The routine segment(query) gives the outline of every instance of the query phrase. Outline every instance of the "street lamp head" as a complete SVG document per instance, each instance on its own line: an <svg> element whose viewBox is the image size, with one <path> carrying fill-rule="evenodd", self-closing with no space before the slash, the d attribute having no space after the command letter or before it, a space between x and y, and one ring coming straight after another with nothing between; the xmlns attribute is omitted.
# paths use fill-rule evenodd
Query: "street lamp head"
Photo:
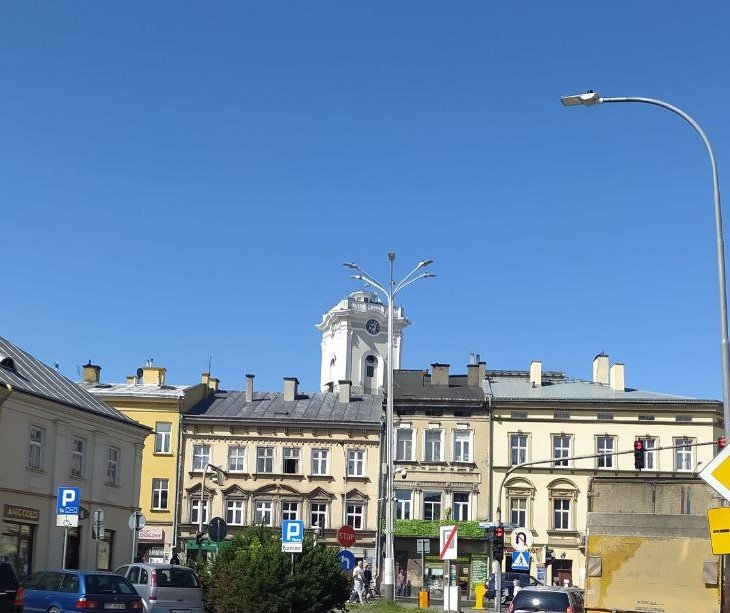
<svg viewBox="0 0 730 613"><path fill-rule="evenodd" d="M423 278L432 278L438 276L434 273L427 273L423 275Z"/></svg>
<svg viewBox="0 0 730 613"><path fill-rule="evenodd" d="M389 252L388 254L388 258L391 262L394 261L396 255L395 252Z"/></svg>
<svg viewBox="0 0 730 613"><path fill-rule="evenodd" d="M351 275L350 277L356 280L364 280L362 275L358 275L360 274L356 275Z"/></svg>
<svg viewBox="0 0 730 613"><path fill-rule="evenodd" d="M587 90L589 91L583 94L570 95L561 97L561 103L566 106L576 106L574 105L592 106L600 103L601 99L598 93L591 90Z"/></svg>
<svg viewBox="0 0 730 613"><path fill-rule="evenodd" d="M352 269L357 269L359 268L357 264L350 262L344 262L341 264L345 267Z"/></svg>
<svg viewBox="0 0 730 613"><path fill-rule="evenodd" d="M423 268L430 265L430 264L434 263L434 260L430 259L422 261L419 263L417 268Z"/></svg>

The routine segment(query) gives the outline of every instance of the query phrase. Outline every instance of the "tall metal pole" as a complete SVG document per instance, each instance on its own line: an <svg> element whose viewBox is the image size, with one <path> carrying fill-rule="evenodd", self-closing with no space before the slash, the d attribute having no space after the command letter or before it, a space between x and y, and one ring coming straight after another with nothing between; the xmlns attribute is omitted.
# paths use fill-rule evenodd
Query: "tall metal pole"
<svg viewBox="0 0 730 613"><path fill-rule="evenodd" d="M383 583L387 600L394 600L394 587L395 581L394 566L393 501L394 493L393 488L394 468L393 445L394 434L393 415L393 312L394 282L393 276L395 253L389 251L388 256L390 264L390 272L387 296L388 308L388 344L387 359L388 365L387 374L386 431L386 450L387 470L386 493L386 548L384 564L384 576Z"/></svg>
<svg viewBox="0 0 730 613"><path fill-rule="evenodd" d="M207 464L203 469L203 475L202 479L200 499L199 514L198 529L201 534L203 533L203 509L205 490L205 484L207 468Z"/></svg>

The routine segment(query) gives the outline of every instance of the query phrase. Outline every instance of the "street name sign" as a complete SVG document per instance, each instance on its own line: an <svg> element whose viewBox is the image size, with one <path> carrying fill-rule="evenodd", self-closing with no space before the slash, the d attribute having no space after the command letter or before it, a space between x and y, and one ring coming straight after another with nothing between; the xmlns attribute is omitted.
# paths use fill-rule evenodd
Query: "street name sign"
<svg viewBox="0 0 730 613"><path fill-rule="evenodd" d="M712 553L716 555L730 554L730 507L722 507L720 508L714 508L707 511Z"/></svg>
<svg viewBox="0 0 730 613"><path fill-rule="evenodd" d="M441 560L451 560L457 558L458 536L458 525L452 525L450 526L440 526L440 539L439 556Z"/></svg>
<svg viewBox="0 0 730 613"><path fill-rule="evenodd" d="M524 528L515 528L511 534L511 544L513 549L518 552L521 552L529 550L533 543L533 536L531 532Z"/></svg>
<svg viewBox="0 0 730 613"><path fill-rule="evenodd" d="M730 501L730 446L727 446L717 455L700 471L699 476L702 479L727 500Z"/></svg>
<svg viewBox="0 0 730 613"><path fill-rule="evenodd" d="M512 564L511 566L512 570L529 571L530 567L530 553L527 551L516 551L512 553Z"/></svg>
<svg viewBox="0 0 730 613"><path fill-rule="evenodd" d="M301 553L303 549L304 531L304 522L301 520L284 520L282 523L282 552L291 553Z"/></svg>

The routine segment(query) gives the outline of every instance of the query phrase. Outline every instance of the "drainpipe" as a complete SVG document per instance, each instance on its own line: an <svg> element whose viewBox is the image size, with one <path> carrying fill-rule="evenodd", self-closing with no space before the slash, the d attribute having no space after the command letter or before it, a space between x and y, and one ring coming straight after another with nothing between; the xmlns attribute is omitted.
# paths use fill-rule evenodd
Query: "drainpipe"
<svg viewBox="0 0 730 613"><path fill-rule="evenodd" d="M490 523L493 519L493 492L494 470L493 454L494 444L494 425L492 407L492 402L493 398L490 394L488 397L489 427L489 444L488 467L488 514L487 518Z"/></svg>

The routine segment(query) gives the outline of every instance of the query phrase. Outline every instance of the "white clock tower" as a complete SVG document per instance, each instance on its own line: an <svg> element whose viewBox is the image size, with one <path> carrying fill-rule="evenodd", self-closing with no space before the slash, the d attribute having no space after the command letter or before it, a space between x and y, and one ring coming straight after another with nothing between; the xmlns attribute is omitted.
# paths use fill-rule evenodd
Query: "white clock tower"
<svg viewBox="0 0 730 613"><path fill-rule="evenodd" d="M352 391L358 393L378 393L387 383L387 305L383 304L375 293L364 291L356 291L341 301L324 314L322 321L315 327L322 333L321 348L321 387L323 391L337 389L339 380L348 380L352 382ZM393 315L393 368L399 370L402 345L402 331L410 322L404 316L402 307L394 306Z"/></svg>

